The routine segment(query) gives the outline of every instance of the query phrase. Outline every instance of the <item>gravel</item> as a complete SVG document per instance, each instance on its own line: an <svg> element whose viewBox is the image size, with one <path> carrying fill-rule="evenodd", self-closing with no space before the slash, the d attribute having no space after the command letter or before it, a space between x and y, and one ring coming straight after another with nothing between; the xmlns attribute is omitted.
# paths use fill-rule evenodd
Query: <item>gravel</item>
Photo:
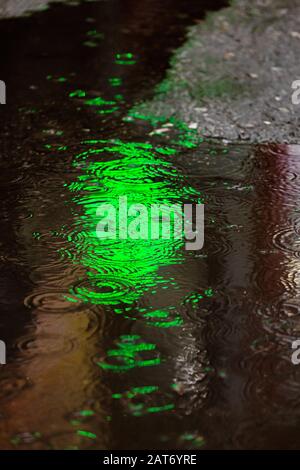
<svg viewBox="0 0 300 470"><path fill-rule="evenodd" d="M300 143L299 119L300 113L300 105L292 104L292 82L300 78L299 56L300 46L300 0L294 0L235 0L229 7L208 15L204 20L190 28L187 41L173 56L165 81L158 87L153 100L138 107L137 111L157 116L176 117L184 121L207 137L221 138L232 141Z"/></svg>
<svg viewBox="0 0 300 470"><path fill-rule="evenodd" d="M40 11L46 9L50 1L48 0L0 0L0 18L5 18L21 16L27 15L34 11ZM51 4L53 2L67 3L74 4L78 4L79 2L72 0L51 0Z"/></svg>

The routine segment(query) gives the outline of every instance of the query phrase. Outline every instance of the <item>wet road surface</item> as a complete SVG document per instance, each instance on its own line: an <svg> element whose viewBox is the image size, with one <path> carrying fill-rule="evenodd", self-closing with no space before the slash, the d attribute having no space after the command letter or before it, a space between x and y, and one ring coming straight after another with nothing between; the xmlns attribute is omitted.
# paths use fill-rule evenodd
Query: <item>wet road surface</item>
<svg viewBox="0 0 300 470"><path fill-rule="evenodd" d="M8 104L1 108L1 193L2 217L0 290L1 306L0 336L7 344L7 364L0 369L0 448L7 449L162 449L299 448L299 368L291 363L292 341L298 338L299 320L299 147L284 145L231 145L202 140L191 128L173 119L156 121L152 116L138 116L132 109L135 104L150 97L164 75L172 49L179 46L185 38L186 26L201 18L204 10L195 2L142 2L110 0L73 7L57 6L28 18L0 22L3 75L8 91ZM205 202L205 245L201 251L185 251L182 240L102 240L95 237L96 211L100 203L117 204L118 198L125 195L134 204Z"/></svg>

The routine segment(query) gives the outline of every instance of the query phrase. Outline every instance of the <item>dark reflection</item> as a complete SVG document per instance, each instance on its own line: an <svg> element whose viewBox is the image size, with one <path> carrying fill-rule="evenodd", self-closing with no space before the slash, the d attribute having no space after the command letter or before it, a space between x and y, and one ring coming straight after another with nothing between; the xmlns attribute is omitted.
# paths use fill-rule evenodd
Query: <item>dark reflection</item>
<svg viewBox="0 0 300 470"><path fill-rule="evenodd" d="M222 157L210 162L208 170L199 165L199 178L208 196L207 211L216 222L206 233L206 247L208 251L208 261L213 279L212 285L216 292L213 309L206 323L205 336L210 362L216 372L209 385L209 398L204 409L195 415L195 423L201 422L202 432L207 437L210 448L275 448L299 448L297 425L299 410L299 369L291 363L291 342L299 336L298 310L298 249L299 147L283 145L261 145L253 149L245 147L229 148L228 157ZM197 180L197 173L192 176Z"/></svg>
<svg viewBox="0 0 300 470"><path fill-rule="evenodd" d="M186 26L202 16L208 5L195 2L144 2L112 1L84 4L76 8L55 5L49 11L24 19L2 21L0 25L3 76L8 88L8 104L2 109L1 152L3 157L1 167L3 211L8 228L3 255L6 264L13 266L12 275L2 272L3 286L3 301L10 313L3 322L2 336L9 345L9 364L1 370L1 398L2 410L0 448L35 449L58 449L131 447L134 441L128 442L132 431L136 433L146 418L155 429L156 422L163 423L160 435L147 433L135 441L137 446L193 445L202 446L204 441L197 434L185 437L186 426L176 417L175 406L184 409L189 400L181 398L188 392L194 407L206 396L196 389L195 384L204 380L203 368L207 361L204 345L197 340L196 326L191 319L178 330L170 328L160 329L166 323L159 314L160 308L171 320L191 309L184 302L191 289L174 267L165 270L164 277L175 277L178 285L167 303L164 290L141 301L137 311L149 316L143 321L117 316L107 307L79 301L70 292L86 276L85 267L70 257L61 255L68 247L68 233L76 220L69 194L64 186L75 180L80 171L72 166L74 156L81 150L80 141L89 138L118 138L148 140L148 128L125 126L121 118L134 103L150 96L154 87L162 78L172 50L183 41ZM114 376L98 366L112 348L125 348L139 365L147 363L150 367L139 369L125 379L124 375ZM194 263L184 268L198 291L198 282ZM185 364L200 360L193 373ZM170 434L169 424L175 419L178 427ZM224 3L215 1L213 7L219 7ZM81 94L79 90L85 90L86 102ZM150 354L154 344L155 355Z"/></svg>

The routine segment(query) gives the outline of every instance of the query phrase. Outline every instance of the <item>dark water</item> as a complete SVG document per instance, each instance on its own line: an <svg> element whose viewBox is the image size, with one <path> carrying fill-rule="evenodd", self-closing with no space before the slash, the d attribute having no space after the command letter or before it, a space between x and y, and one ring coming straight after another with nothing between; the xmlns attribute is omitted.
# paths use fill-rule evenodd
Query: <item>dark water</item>
<svg viewBox="0 0 300 470"><path fill-rule="evenodd" d="M184 41L186 27L202 17L207 4L198 2L110 0L73 7L56 6L30 18L0 22L1 78L7 82L8 105L1 107L1 198L2 212L0 292L1 304L0 338L7 343L7 364L0 369L0 448L5 449L138 449L299 448L300 392L300 367L291 364L291 342L298 337L300 304L299 289L299 147L285 145L229 146L201 141L194 132L175 120L157 122L150 116L135 116L132 106L152 96L154 88L163 78L172 50ZM96 210L100 203L114 203L125 194L131 202L149 204L205 201L205 243L202 251L187 252L180 241L102 241L95 238Z"/></svg>

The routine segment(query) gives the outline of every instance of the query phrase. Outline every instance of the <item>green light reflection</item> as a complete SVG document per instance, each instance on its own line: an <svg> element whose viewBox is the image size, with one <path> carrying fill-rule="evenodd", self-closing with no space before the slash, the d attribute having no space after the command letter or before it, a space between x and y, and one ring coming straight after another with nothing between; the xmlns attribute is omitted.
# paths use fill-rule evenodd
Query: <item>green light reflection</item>
<svg viewBox="0 0 300 470"><path fill-rule="evenodd" d="M148 143L96 140L87 140L82 144L89 147L75 157L73 164L79 171L77 179L67 185L76 207L74 215L75 225L71 233L66 235L72 245L61 253L71 257L73 262L78 263L86 268L86 278L81 280L71 291L74 296L83 301L110 306L125 304L133 305L145 292L151 291L158 285L170 286L170 281L159 274L159 269L164 266L168 266L182 262L184 258L183 239L176 239L171 233L171 239L121 239L118 225L116 239L107 238L99 239L96 233L96 227L99 219L95 214L100 204L110 204L118 210L120 197L126 196L128 206L142 202L148 209L153 204L163 204L169 206L193 199L200 201L198 193L191 187L187 185L182 174L168 161L162 157L162 153L170 155L177 151L170 148L154 147ZM174 325L179 324L177 319Z"/></svg>

